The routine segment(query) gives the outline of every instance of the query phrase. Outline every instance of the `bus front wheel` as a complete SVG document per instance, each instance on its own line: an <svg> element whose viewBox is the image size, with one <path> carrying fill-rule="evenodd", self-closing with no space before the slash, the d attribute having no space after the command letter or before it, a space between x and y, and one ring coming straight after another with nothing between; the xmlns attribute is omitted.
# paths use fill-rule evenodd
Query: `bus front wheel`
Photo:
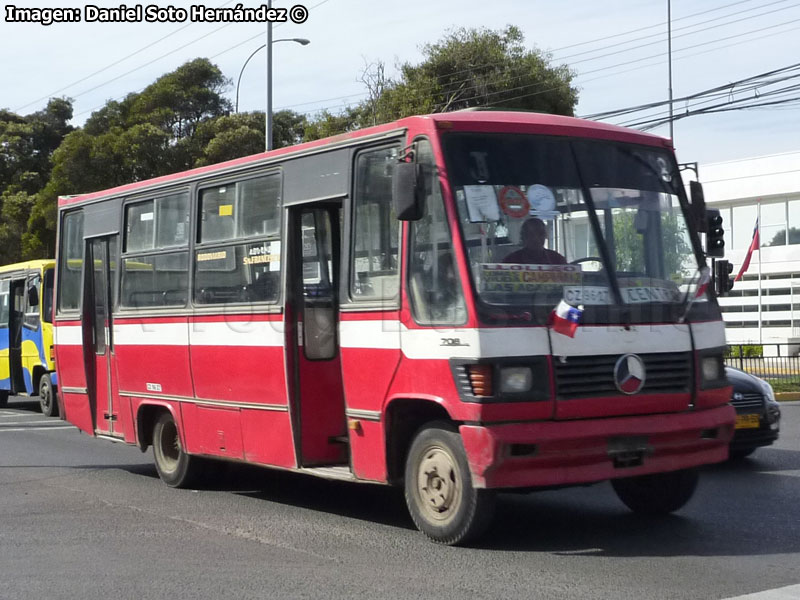
<svg viewBox="0 0 800 600"><path fill-rule="evenodd" d="M683 507L692 497L698 484L699 476L697 470L693 469L670 472L611 480L614 491L622 502L634 512L649 515L663 515L671 513Z"/></svg>
<svg viewBox="0 0 800 600"><path fill-rule="evenodd" d="M160 478L169 486L178 488L187 487L194 481L196 473L196 460L183 450L177 426L171 414L167 412L162 412L153 428L153 451L155 465Z"/></svg>
<svg viewBox="0 0 800 600"><path fill-rule="evenodd" d="M59 412L57 401L51 379L49 374L45 374L40 378L39 387L39 398L41 410L43 415L48 417L53 416L58 416Z"/></svg>
<svg viewBox="0 0 800 600"><path fill-rule="evenodd" d="M494 492L474 488L465 452L459 435L449 423L433 423L420 430L413 441L407 457L405 472L405 498L412 518L418 529L434 541L449 545L463 544L481 535L490 524L494 509Z"/></svg>

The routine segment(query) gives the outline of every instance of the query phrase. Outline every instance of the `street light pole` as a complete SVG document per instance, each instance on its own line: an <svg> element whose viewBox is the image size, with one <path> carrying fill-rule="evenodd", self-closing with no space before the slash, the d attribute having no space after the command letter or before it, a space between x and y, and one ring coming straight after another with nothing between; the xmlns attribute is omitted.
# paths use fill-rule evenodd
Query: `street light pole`
<svg viewBox="0 0 800 600"><path fill-rule="evenodd" d="M280 38L261 45L252 52L245 61L241 69L237 81L236 88L235 113L239 113L239 93L241 80L245 69L250 60L261 50L269 47L267 54L267 79L266 122L265 129L266 141L265 146L267 150L272 149L271 137L270 133L272 128L272 80L271 57L271 45L280 42L293 42L304 46L309 44L310 40L303 38ZM271 33L266 37L271 38Z"/></svg>

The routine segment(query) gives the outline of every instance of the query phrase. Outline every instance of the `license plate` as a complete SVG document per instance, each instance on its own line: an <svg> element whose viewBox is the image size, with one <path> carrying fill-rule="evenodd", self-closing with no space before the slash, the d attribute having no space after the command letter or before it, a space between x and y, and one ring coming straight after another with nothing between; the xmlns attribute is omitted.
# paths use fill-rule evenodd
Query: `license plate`
<svg viewBox="0 0 800 600"><path fill-rule="evenodd" d="M758 428L760 425L759 415L755 414L746 414L742 415L736 415L735 428L737 429Z"/></svg>

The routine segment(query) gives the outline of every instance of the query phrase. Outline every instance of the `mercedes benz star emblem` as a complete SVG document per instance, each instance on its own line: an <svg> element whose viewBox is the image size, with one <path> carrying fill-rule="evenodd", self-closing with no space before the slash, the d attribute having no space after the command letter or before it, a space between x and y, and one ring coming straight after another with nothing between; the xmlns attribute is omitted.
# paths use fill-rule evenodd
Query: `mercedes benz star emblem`
<svg viewBox="0 0 800 600"><path fill-rule="evenodd" d="M645 382L645 367L641 358L635 354L625 354L618 359L614 368L614 380L618 390L627 395L631 395L640 391Z"/></svg>

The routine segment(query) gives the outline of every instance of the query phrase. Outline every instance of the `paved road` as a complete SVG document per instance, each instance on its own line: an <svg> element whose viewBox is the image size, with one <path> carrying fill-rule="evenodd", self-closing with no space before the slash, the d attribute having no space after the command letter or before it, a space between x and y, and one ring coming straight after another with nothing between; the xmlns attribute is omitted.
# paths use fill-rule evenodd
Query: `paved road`
<svg viewBox="0 0 800 600"><path fill-rule="evenodd" d="M231 468L213 488L198 491L169 489L158 480L150 455L135 448L89 438L61 421L41 417L33 404L14 400L0 412L0 599L79 598L83 600L117 598L217 599L272 598L620 598L633 599L726 598L800 584L800 403L784 406L784 430L778 445L758 451L751 459L706 469L696 497L679 515L651 521L629 514L607 485L501 497L499 514L489 538L476 548L445 548L429 542L413 529L400 492L379 486L329 482L305 476L251 468ZM800 586L756 598L800 597Z"/></svg>

